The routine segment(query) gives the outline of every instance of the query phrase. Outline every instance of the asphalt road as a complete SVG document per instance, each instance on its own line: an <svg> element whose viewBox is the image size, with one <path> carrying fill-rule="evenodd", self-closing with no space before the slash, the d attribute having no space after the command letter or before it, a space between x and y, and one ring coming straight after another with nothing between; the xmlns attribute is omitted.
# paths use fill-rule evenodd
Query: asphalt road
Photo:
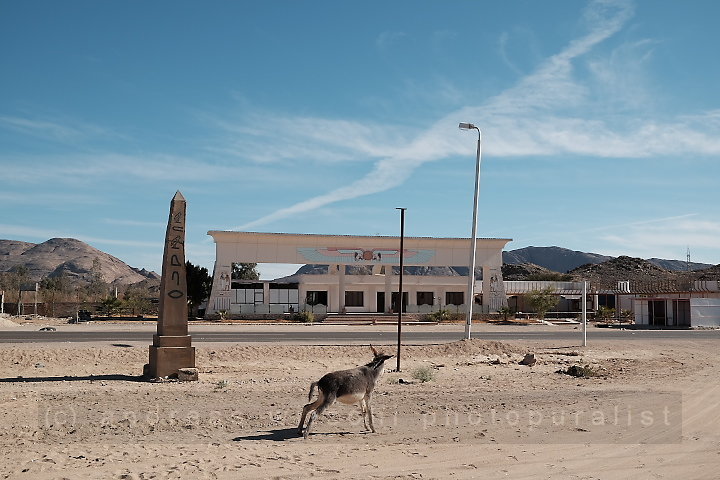
<svg viewBox="0 0 720 480"><path fill-rule="evenodd" d="M260 328L249 329L191 330L193 344L211 342L231 342L242 343L265 342L328 345L362 343L392 344L397 341L397 332L387 328L374 330L369 328L344 329L287 327L264 330ZM107 342L111 343L152 342L153 331L143 330L81 331L63 331L59 329L53 332L5 330L0 332L0 343L85 342ZM663 340L720 341L720 330L625 330L590 327L588 331L588 340L613 340L654 341ZM519 328L494 331L486 328L481 331L473 331L473 338L502 341L563 341L577 343L581 337L581 330L564 327L541 329L529 329ZM458 340L463 337L463 325L458 325L457 330L417 329L403 329L403 344L442 343Z"/></svg>

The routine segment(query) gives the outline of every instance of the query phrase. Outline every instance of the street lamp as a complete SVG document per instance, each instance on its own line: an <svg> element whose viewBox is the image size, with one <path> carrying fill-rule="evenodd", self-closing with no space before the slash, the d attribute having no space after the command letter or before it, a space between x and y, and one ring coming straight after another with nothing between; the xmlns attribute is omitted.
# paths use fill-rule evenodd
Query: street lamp
<svg viewBox="0 0 720 480"><path fill-rule="evenodd" d="M476 256L476 248L477 216L480 180L481 148L482 135L479 128L471 123L460 123L458 127L462 130L477 130L478 134L476 162L474 199L472 225L470 253L468 283L467 315L465 331L465 338L470 340L474 297L475 274Z"/></svg>
<svg viewBox="0 0 720 480"><path fill-rule="evenodd" d="M406 209L408 208L400 207L395 209L400 210L401 216L400 241L400 261L399 284L399 290L397 330L397 340L396 371L400 372L401 340L402 317L403 309L403 281L404 259L404 236L405 214ZM392 266L388 266L385 268L392 268Z"/></svg>

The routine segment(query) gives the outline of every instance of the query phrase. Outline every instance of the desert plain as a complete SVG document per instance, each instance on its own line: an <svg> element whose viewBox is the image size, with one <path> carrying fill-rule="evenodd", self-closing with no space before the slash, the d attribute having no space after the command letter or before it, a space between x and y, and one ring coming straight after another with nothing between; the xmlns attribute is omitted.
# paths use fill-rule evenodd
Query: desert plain
<svg viewBox="0 0 720 480"><path fill-rule="evenodd" d="M402 371L394 373L395 359L388 361L371 400L377 433L365 431L358 407L336 403L318 418L307 441L297 434L298 422L311 383L329 371L362 365L373 359L367 344L299 344L288 341L256 343L195 343L199 382L147 382L138 378L147 359L152 325L70 325L48 319L16 325L6 318L0 327L0 339L9 330L37 330L46 323L59 329L139 329L148 331L148 342L0 343L0 478L15 479L266 479L342 478L347 479L464 479L469 478L556 479L711 479L720 477L720 382L717 361L719 332L652 338L594 339L590 330L588 347L568 340L483 341L483 331L569 329L573 326L474 326L478 340L402 345ZM384 329L392 339L393 326L265 326L227 325L236 332L245 329ZM450 329L462 336L462 325L436 326L404 326L404 331L415 329ZM574 365L587 367L588 377L577 377L561 373ZM528 352L538 361L532 366L518 364ZM396 346L389 342L375 346L394 355ZM190 335L203 327L191 326Z"/></svg>

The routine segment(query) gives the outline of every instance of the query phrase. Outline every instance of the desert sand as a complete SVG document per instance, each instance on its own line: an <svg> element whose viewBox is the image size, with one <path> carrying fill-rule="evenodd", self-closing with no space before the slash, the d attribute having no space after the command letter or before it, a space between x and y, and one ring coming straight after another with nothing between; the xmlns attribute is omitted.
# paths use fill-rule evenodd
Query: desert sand
<svg viewBox="0 0 720 480"><path fill-rule="evenodd" d="M377 433L365 432L358 407L336 403L316 421L308 441L297 435L297 423L311 383L327 372L367 363L372 357L368 346L219 343L196 343L200 382L148 382L136 379L148 357L147 344L60 343L0 344L0 478L36 479L265 478L289 479L314 478L426 479L431 478L535 479L716 478L720 475L720 387L714 342L696 341L688 340L593 342L586 348L554 342L497 342L477 340L403 347L402 372L393 372L394 358L388 362L371 401ZM572 365L589 365L596 376L581 379L557 372ZM534 367L517 364L528 351L537 355ZM426 383L416 379L418 368L434 377ZM394 354L394 345L379 346ZM0 329L23 328L10 325L6 322ZM73 328L111 328L79 325Z"/></svg>

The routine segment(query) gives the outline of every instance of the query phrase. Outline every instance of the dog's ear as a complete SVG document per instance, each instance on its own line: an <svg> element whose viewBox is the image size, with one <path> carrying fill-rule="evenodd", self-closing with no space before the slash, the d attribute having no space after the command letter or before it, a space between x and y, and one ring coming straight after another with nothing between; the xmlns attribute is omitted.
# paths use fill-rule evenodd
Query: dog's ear
<svg viewBox="0 0 720 480"><path fill-rule="evenodd" d="M376 349L371 345L370 344L370 348L374 356L376 357L380 355Z"/></svg>

